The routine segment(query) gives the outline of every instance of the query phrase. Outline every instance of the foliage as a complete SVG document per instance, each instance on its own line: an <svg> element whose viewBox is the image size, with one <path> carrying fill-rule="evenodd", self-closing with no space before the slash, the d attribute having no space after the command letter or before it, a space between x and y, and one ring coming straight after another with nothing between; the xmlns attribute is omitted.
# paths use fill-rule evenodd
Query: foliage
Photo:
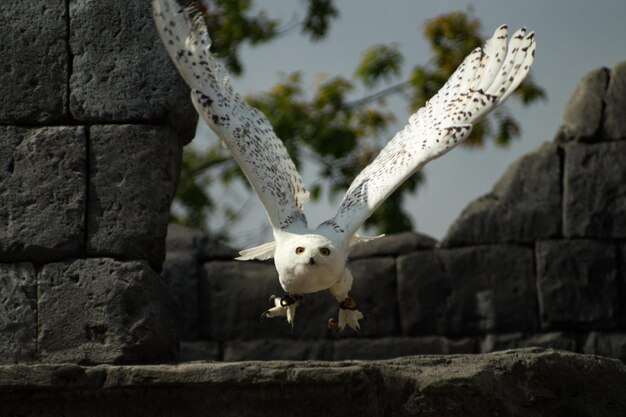
<svg viewBox="0 0 626 417"><path fill-rule="evenodd" d="M388 140L387 129L394 118L385 109L384 96L401 91L408 93L411 110L419 108L440 89L466 55L482 43L480 22L468 13L452 12L426 22L423 32L433 51L433 58L427 65L417 65L411 70L409 79L355 101L347 99L360 83L369 92L382 83L390 83L399 78L404 60L398 45L375 45L366 50L351 79L337 76L320 82L311 99L305 94L301 74L297 72L284 77L272 90L260 96L247 98L250 103L265 113L298 167L304 157L314 160L320 168L319 182L309 185L313 199L321 198L322 181L330 182L330 196L334 199L347 188L354 177L373 159ZM206 187L219 179L226 184L233 180L242 178L241 172L223 148L215 146L202 153L187 149L184 158L180 185L176 198L184 213L175 220L198 227L206 227L206 214L216 207ZM212 48L225 58L231 70L237 73L242 71L237 50L244 40L254 43L269 41L279 35L279 22L268 18L263 11L254 16L247 15L251 7L251 0L212 0L207 10L207 20L212 34L217 34ZM415 192L423 178L422 173L418 173L405 182L374 214L366 224L381 233L392 233L412 228L412 223L402 206L404 194ZM490 138L503 147L520 135L520 126L505 108L501 108L476 126L467 144L480 147ZM301 25L302 31L316 41L327 33L331 20L339 15L331 0L307 0L307 15ZM545 92L528 77L514 94L524 106L544 97ZM236 221L236 211L226 207L232 221Z"/></svg>

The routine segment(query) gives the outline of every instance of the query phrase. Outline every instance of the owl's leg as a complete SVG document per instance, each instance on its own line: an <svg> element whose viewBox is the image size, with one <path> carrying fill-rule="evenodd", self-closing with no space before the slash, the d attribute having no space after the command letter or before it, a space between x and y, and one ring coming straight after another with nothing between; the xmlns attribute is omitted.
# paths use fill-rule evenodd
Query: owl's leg
<svg viewBox="0 0 626 417"><path fill-rule="evenodd" d="M279 298L273 295L270 297L270 301L274 303L274 307L267 310L262 314L261 318L269 318L281 316L286 316L288 323L293 327L296 309L304 300L304 296L299 294L287 294L286 296Z"/></svg>
<svg viewBox="0 0 626 417"><path fill-rule="evenodd" d="M329 329L339 332L343 330L347 326L351 327L360 337L360 329L359 320L365 316L358 310L358 305L355 300L348 296L350 290L352 285L353 279L352 275L348 269L345 269L342 279L336 284L329 288L329 290L339 303L338 323L335 323L333 318L329 319L328 324Z"/></svg>

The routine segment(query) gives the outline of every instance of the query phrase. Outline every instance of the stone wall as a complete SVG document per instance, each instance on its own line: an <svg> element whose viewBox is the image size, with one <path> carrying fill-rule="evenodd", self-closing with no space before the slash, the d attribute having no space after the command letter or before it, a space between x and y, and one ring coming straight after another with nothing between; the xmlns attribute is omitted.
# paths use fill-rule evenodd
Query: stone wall
<svg viewBox="0 0 626 417"><path fill-rule="evenodd" d="M177 185L182 146L196 125L186 89L163 49L152 23L149 2L112 0L4 0L0 5L0 182L0 363L29 362L137 363L174 360L178 347L167 286L159 274L165 254L165 240L169 207Z"/></svg>
<svg viewBox="0 0 626 417"><path fill-rule="evenodd" d="M543 346L626 359L626 61L610 69L599 69L584 77L570 100L554 142L545 143L510 166L490 192L470 203L451 227L441 242L413 232L390 236L354 248L349 265L355 277L353 295L368 315L362 322L363 339L357 340L348 332L338 341L325 326L328 318L337 316L335 301L327 294L312 294L298 310L293 334L283 319L258 319L268 305L269 294L282 294L272 263L234 261L235 251L213 242L198 232L170 225L164 275L171 285L178 308L178 319L183 339L181 355L183 359L239 360L256 359L379 359L411 354L479 353L518 347Z"/></svg>

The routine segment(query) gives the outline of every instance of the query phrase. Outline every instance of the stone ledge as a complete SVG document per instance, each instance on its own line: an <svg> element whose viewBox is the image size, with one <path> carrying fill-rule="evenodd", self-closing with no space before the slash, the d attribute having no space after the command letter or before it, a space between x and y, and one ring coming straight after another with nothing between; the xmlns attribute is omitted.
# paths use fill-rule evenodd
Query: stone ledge
<svg viewBox="0 0 626 417"><path fill-rule="evenodd" d="M182 409L187 416L205 415L208 409L213 416L260 415L286 416L341 415L395 416L416 415L425 416L462 415L467 417L492 415L507 416L529 416L568 415L603 416L626 415L626 366L616 360L551 350L522 349L483 355L417 356L386 361L306 362L275 362L191 363L175 365L86 367L66 364L54 365L12 365L0 367L0 410L3 415L39 415L43 416L88 414L94 416L150 415L154 417L180 415Z"/></svg>

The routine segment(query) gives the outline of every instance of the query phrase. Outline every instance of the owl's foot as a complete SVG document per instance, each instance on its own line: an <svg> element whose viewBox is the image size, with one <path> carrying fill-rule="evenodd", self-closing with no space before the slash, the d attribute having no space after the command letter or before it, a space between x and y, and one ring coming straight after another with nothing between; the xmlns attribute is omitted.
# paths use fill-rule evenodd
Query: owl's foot
<svg viewBox="0 0 626 417"><path fill-rule="evenodd" d="M333 318L329 319L328 324L329 329L339 332L343 330L346 326L346 325L353 329L360 338L360 324L357 322L365 317L358 309L358 305L355 300L347 296L340 304L340 308L338 318L338 322L334 322Z"/></svg>
<svg viewBox="0 0 626 417"><path fill-rule="evenodd" d="M304 301L304 296L297 294L288 294L280 299L274 295L270 296L270 302L274 302L274 307L271 308L262 313L261 318L269 318L281 316L286 316L288 323L293 326L296 308Z"/></svg>

